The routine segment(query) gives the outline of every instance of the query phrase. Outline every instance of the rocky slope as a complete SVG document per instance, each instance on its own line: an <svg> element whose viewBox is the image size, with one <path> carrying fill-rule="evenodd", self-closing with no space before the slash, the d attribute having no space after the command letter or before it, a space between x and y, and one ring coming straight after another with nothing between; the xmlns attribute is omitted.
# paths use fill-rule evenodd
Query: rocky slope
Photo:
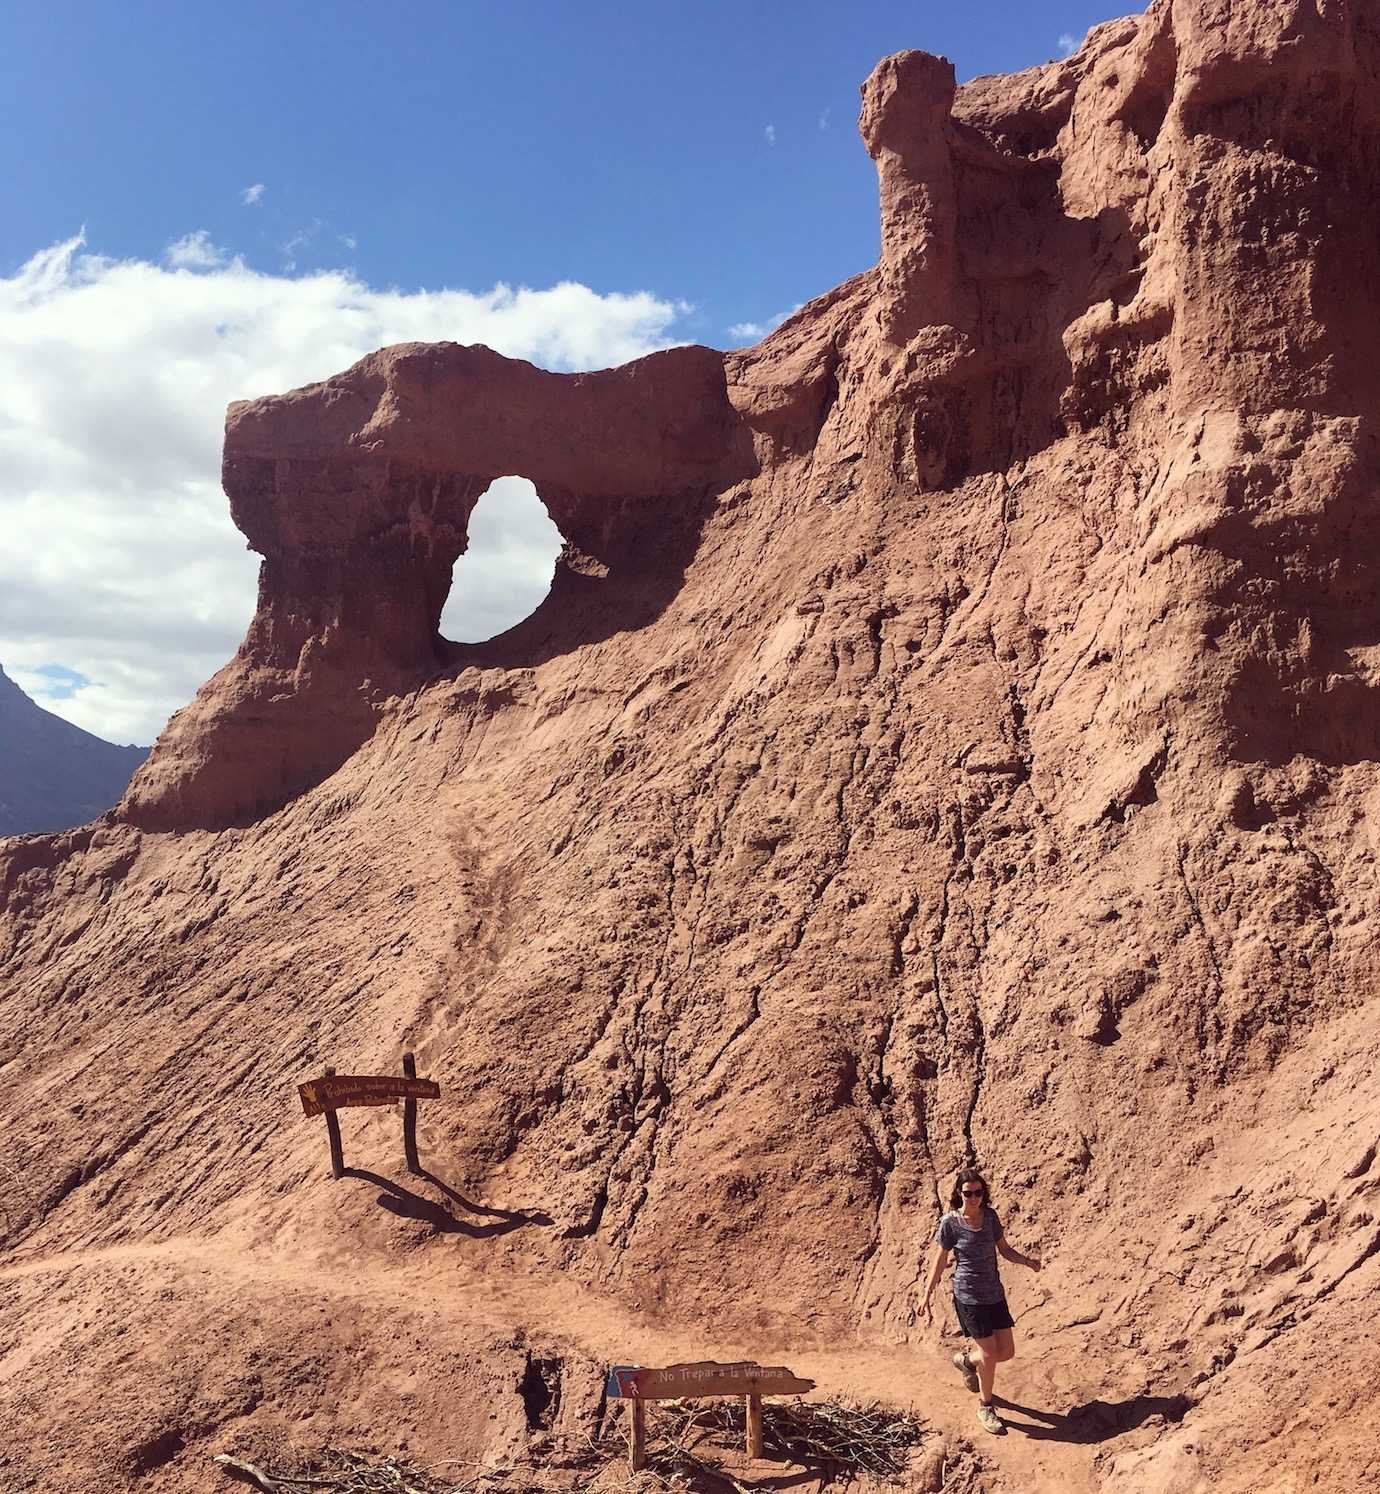
<svg viewBox="0 0 1380 1494"><path fill-rule="evenodd" d="M533 1363L566 1365L575 1427L594 1414L588 1360L745 1352L815 1375L825 1391L884 1394L920 1407L948 1451L913 1486L1032 1490L1354 1490L1380 1469L1357 1389L1375 1377L1380 1264L1375 913L1380 781L1380 592L1369 531L1377 506L1377 9L1374 3L1159 1L1143 16L1099 26L1069 60L955 89L950 65L918 51L885 59L864 86L861 131L881 179L882 259L741 354L679 348L611 372L563 377L453 344L388 348L322 385L230 409L224 477L236 521L263 557L259 609L239 655L168 728L118 810L94 828L8 847L0 859L10 1239L1 1365L11 1440L39 1437L23 1476L81 1487L203 1488L206 1450L261 1438L403 1441L435 1458L544 1457L554 1434L519 1394ZM972 1446L971 1405L909 1309L947 1177L972 1155L988 1170L1012 1240L1048 1256L1040 1277L1007 1275L1024 1355L1004 1378L1013 1433ZM435 628L476 495L503 473L531 476L568 543L549 599L489 645L448 645ZM347 1181L329 1181L321 1123L299 1116L292 1085L320 1068L390 1070L408 1047L445 1091L423 1114L424 1181L404 1178L393 1116L346 1113ZM32 1387L61 1386L92 1412L78 1425Z"/></svg>
<svg viewBox="0 0 1380 1494"><path fill-rule="evenodd" d="M120 800L135 769L145 760L149 749L108 743L36 705L0 668L0 836L60 831L89 822L108 810Z"/></svg>

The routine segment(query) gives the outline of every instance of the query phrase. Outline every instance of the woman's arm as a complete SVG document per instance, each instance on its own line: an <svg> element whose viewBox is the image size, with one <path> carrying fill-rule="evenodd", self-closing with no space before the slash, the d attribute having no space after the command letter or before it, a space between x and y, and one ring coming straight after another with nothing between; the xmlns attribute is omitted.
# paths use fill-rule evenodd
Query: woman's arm
<svg viewBox="0 0 1380 1494"><path fill-rule="evenodd" d="M1039 1258L1023 1254L1011 1247L1004 1234L997 1242L997 1251L1006 1259L1014 1263L1024 1265L1037 1272L1041 1269L1042 1264Z"/></svg>
<svg viewBox="0 0 1380 1494"><path fill-rule="evenodd" d="M923 1315L927 1323L932 1319L931 1297L948 1264L951 1252L942 1246L937 1246L930 1278L922 1299L921 1307Z"/></svg>

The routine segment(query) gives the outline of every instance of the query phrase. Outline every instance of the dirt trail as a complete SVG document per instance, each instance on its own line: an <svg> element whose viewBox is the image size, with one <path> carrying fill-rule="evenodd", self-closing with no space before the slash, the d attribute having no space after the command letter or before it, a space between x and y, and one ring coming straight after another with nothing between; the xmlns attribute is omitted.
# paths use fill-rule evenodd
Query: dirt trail
<svg viewBox="0 0 1380 1494"><path fill-rule="evenodd" d="M428 1332L462 1342L479 1330L577 1349L597 1363L753 1358L769 1363L785 1357L795 1371L818 1382L814 1398L874 1400L915 1412L949 1440L971 1441L993 1475L1022 1490L1092 1491L1091 1448L1050 1439L1047 1424L1015 1410L1007 1413L1016 1428L1031 1427L1037 1440L1017 1429L997 1440L975 1428L973 1399L947 1361L957 1340L940 1338L937 1328L924 1346L861 1346L823 1350L777 1347L759 1338L706 1340L688 1332L670 1330L571 1280L494 1274L470 1264L428 1256L407 1262L365 1261L343 1268L339 1260L276 1256L232 1239L181 1238L157 1243L53 1253L0 1265L0 1283L34 1283L43 1277L69 1281L80 1273L134 1268L122 1285L154 1297L167 1291L168 1278L191 1278L191 1289L205 1294L213 1277L217 1293L296 1303L291 1311L300 1315L304 1299L360 1303L379 1316L394 1308L424 1320ZM1017 1403L1031 1398L1037 1378L1018 1358L998 1387ZM0 1359L0 1384L7 1367Z"/></svg>

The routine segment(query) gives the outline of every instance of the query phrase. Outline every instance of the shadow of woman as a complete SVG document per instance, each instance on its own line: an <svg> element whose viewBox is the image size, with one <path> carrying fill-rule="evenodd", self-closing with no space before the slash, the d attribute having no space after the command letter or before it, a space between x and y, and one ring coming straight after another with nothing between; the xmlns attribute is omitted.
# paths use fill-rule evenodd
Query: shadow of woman
<svg viewBox="0 0 1380 1494"><path fill-rule="evenodd" d="M1095 1399L1062 1414L1027 1407L996 1394L993 1401L1005 1412L1016 1412L1036 1420L1022 1421L1002 1415L1007 1428L1036 1440L1053 1440L1083 1445L1099 1443L1130 1431L1158 1417L1165 1423L1178 1423L1192 1404L1186 1396L1177 1395L1165 1397L1144 1395L1113 1403Z"/></svg>

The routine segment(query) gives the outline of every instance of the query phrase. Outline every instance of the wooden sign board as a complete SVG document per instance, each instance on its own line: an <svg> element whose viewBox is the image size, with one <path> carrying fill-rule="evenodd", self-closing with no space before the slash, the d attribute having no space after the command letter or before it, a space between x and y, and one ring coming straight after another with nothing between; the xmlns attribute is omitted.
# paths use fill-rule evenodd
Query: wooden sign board
<svg viewBox="0 0 1380 1494"><path fill-rule="evenodd" d="M305 1116L316 1116L345 1107L386 1105L399 1100L436 1099L440 1097L440 1087L435 1081L396 1075L361 1076L330 1075L299 1084L299 1092Z"/></svg>
<svg viewBox="0 0 1380 1494"><path fill-rule="evenodd" d="M632 1366L612 1366L605 1391L609 1397L642 1400L680 1399L684 1397L790 1395L807 1393L815 1388L815 1382L797 1377L784 1367L766 1367L750 1362L722 1363L709 1361L671 1365L661 1369Z"/></svg>

